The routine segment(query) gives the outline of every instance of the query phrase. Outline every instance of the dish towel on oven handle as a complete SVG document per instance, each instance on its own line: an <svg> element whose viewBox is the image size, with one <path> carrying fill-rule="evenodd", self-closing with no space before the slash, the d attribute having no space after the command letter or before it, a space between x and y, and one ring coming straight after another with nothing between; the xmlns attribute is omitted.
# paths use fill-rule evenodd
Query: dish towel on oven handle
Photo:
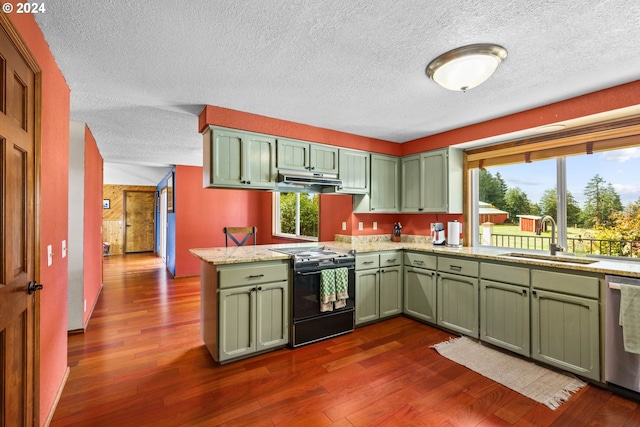
<svg viewBox="0 0 640 427"><path fill-rule="evenodd" d="M322 312L333 311L334 302L336 301L336 274L334 269L325 269L321 271L320 290L320 311Z"/></svg>
<svg viewBox="0 0 640 427"><path fill-rule="evenodd" d="M621 294L619 323L623 330L623 339L625 351L631 353L640 354L640 286L622 284L620 290Z"/></svg>
<svg viewBox="0 0 640 427"><path fill-rule="evenodd" d="M336 298L336 302L334 304L335 309L342 308L346 306L346 301L349 297L348 292L348 269L344 267L339 268L335 269Z"/></svg>

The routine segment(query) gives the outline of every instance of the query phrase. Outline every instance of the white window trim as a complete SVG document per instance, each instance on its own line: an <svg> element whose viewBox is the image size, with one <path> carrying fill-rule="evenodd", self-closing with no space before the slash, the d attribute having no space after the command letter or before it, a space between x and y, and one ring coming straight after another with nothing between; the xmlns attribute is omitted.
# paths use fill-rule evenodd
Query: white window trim
<svg viewBox="0 0 640 427"><path fill-rule="evenodd" d="M282 233L280 230L280 212L279 208L280 204L280 192L273 192L272 205L273 214L272 235L275 237L288 238L307 241L315 242L319 240L319 237L307 236L300 236L300 193L296 193L296 234L286 233Z"/></svg>

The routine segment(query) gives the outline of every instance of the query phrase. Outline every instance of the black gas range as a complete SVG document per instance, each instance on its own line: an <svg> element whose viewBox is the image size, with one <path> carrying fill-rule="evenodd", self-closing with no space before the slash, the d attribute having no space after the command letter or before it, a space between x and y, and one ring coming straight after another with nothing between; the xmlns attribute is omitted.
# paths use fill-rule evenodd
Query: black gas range
<svg viewBox="0 0 640 427"><path fill-rule="evenodd" d="M292 255L291 262L293 274L292 293L292 326L291 345L295 347L321 340L353 331L355 323L355 251L326 246L287 247L274 250ZM343 307L336 308L326 311L321 310L320 291L322 271L328 269L344 269L348 278L348 296Z"/></svg>

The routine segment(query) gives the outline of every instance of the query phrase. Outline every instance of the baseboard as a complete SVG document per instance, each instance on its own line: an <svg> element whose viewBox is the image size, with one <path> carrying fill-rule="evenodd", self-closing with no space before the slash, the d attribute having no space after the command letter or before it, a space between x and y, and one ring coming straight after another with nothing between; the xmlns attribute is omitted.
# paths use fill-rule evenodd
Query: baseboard
<svg viewBox="0 0 640 427"><path fill-rule="evenodd" d="M44 425L45 427L49 427L62 395L63 390L70 374L70 369L71 368L67 367L62 381L54 399L52 406L46 419Z"/></svg>

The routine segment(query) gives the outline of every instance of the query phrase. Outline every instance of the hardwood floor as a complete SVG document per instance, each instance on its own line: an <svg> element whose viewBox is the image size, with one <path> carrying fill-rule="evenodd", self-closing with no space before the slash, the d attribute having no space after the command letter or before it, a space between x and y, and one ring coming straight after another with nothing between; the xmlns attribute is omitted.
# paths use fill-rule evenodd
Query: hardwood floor
<svg viewBox="0 0 640 427"><path fill-rule="evenodd" d="M86 333L69 336L68 362L72 370L50 426L239 426L589 426L640 426L640 405L592 385L584 388L558 409L554 411L442 357L428 346L449 338L450 334L404 317L400 317L357 329L354 333L296 349L284 349L221 366L214 362L199 337L199 278L172 279L159 259L146 255L109 256L105 261L104 288Z"/></svg>

